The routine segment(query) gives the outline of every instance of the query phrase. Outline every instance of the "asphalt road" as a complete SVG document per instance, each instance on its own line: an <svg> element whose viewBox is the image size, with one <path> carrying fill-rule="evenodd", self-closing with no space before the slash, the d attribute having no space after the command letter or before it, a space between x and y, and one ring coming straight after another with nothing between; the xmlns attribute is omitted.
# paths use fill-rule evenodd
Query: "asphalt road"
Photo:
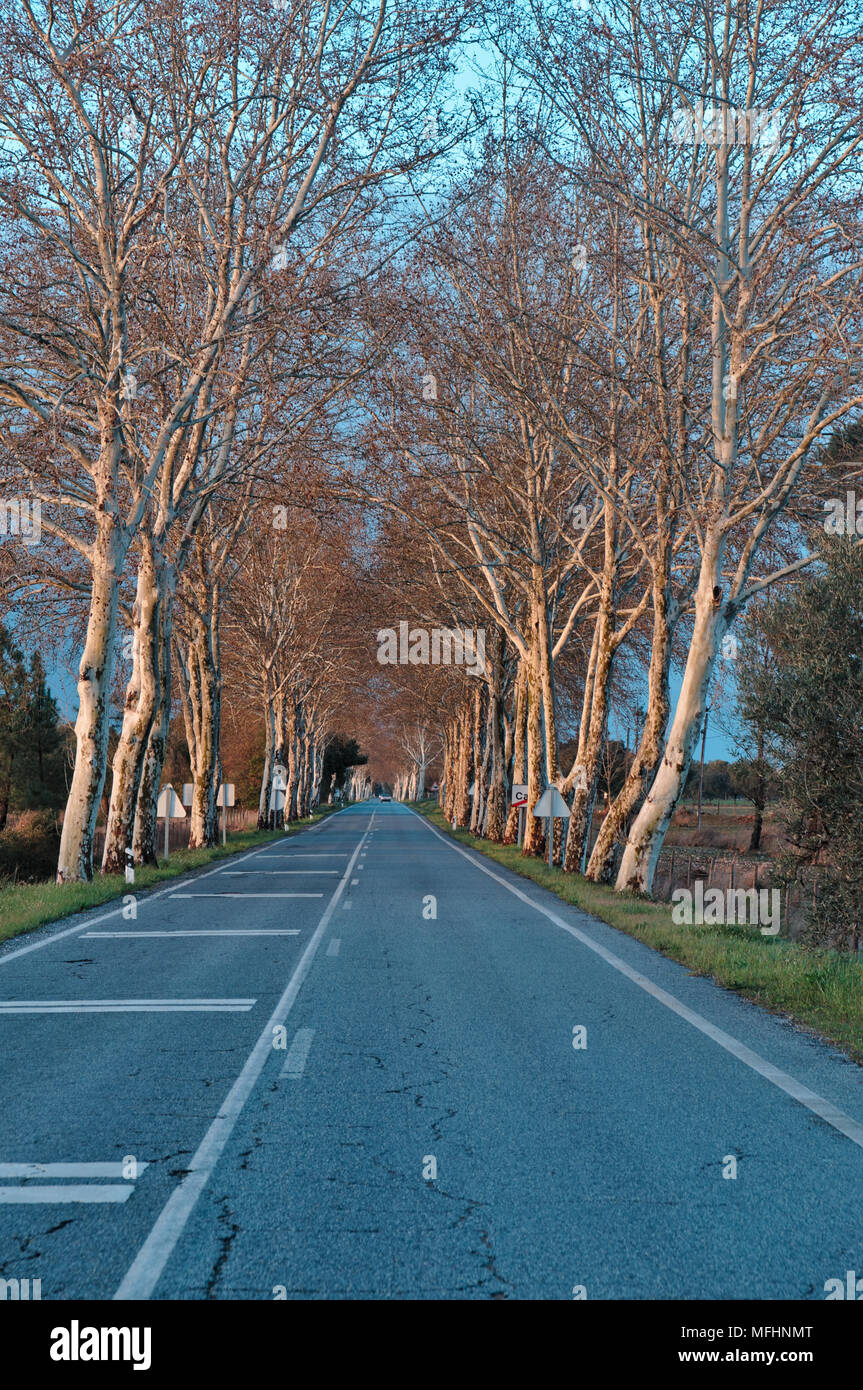
<svg viewBox="0 0 863 1390"><path fill-rule="evenodd" d="M729 1298L824 1299L824 1281L863 1269L863 1071L826 1046L448 840L405 807L371 802L352 807L303 834L228 861L139 900L134 920L117 909L76 917L9 944L0 954L0 1279L41 1279L41 1299L524 1298L562 1299Z"/></svg>

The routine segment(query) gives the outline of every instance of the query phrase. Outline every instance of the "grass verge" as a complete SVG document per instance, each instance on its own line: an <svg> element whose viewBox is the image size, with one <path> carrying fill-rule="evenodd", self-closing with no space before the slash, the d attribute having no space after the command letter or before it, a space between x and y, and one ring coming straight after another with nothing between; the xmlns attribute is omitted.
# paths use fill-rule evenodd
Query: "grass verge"
<svg viewBox="0 0 863 1390"><path fill-rule="evenodd" d="M134 890L127 885L123 875L96 876L92 882L61 884L51 881L29 884L13 884L0 888L0 941L4 941L63 917L110 902L129 892L152 887L212 862L284 837L285 831L255 831L229 833L227 845L201 849L173 851L168 862L157 867L136 866ZM323 808L310 818L290 827L287 832L289 836L320 821L331 813L331 808Z"/></svg>
<svg viewBox="0 0 863 1390"><path fill-rule="evenodd" d="M417 803L414 808L452 838L477 851L674 960L771 1011L782 1014L841 1047L854 1061L863 1062L863 962L838 952L806 948L778 937L764 938L756 928L743 925L677 925L672 921L670 904L652 902L589 882L579 874L566 874L542 860L524 857L518 847L481 840L462 830L453 831L435 802Z"/></svg>

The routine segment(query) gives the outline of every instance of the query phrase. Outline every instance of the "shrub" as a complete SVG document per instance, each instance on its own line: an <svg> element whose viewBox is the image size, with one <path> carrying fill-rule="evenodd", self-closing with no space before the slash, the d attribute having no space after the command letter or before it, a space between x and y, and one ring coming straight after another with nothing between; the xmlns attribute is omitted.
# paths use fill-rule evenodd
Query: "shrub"
<svg viewBox="0 0 863 1390"><path fill-rule="evenodd" d="M12 828L7 828L0 836L0 881L20 881L33 882L53 879L56 871L60 841L60 832L54 812L43 810L24 812Z"/></svg>

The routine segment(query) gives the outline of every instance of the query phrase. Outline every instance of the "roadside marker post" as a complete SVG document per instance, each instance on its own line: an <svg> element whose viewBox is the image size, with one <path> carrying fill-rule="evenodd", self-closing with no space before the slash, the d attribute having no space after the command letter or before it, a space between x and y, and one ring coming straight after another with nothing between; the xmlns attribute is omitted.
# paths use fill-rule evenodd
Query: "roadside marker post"
<svg viewBox="0 0 863 1390"><path fill-rule="evenodd" d="M273 767L270 795L270 814L272 818L272 828L276 830L278 821L278 813L283 810L286 804L287 780L287 767L277 759Z"/></svg>
<svg viewBox="0 0 863 1390"><path fill-rule="evenodd" d="M549 867L553 867L553 845L554 821L556 817L566 820L570 817L571 811L556 787L550 787L543 793L533 809L532 814L536 817L546 818L548 823L547 835L548 841L548 859Z"/></svg>
<svg viewBox="0 0 863 1390"><path fill-rule="evenodd" d="M219 789L217 800L217 806L222 807L222 845L226 846L226 833L227 811L227 807L233 807L235 803L235 784L223 783Z"/></svg>
<svg viewBox="0 0 863 1390"><path fill-rule="evenodd" d="M271 790L271 811L273 815L273 827L274 829L278 813L284 810L286 803L286 790L276 786Z"/></svg>
<svg viewBox="0 0 863 1390"><path fill-rule="evenodd" d="M172 786L169 784L160 790L157 806L157 817L164 817L165 824L164 841L165 860L168 861L169 855L169 825L170 819L186 819L186 811Z"/></svg>

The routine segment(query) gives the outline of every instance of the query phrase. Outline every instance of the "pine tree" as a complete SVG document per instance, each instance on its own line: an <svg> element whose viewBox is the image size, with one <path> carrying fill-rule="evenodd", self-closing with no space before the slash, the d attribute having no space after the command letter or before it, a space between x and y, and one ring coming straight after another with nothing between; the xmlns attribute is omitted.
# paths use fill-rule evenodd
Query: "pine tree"
<svg viewBox="0 0 863 1390"><path fill-rule="evenodd" d="M22 806L61 806L65 793L62 762L63 740L56 701L47 687L44 664L39 652L32 654L27 680L27 703L23 723L24 746L22 750L22 773L19 791Z"/></svg>
<svg viewBox="0 0 863 1390"><path fill-rule="evenodd" d="M6 628L0 625L0 833L4 830L7 822L14 778L21 755L23 731L28 707L28 676L22 652L15 646Z"/></svg>

